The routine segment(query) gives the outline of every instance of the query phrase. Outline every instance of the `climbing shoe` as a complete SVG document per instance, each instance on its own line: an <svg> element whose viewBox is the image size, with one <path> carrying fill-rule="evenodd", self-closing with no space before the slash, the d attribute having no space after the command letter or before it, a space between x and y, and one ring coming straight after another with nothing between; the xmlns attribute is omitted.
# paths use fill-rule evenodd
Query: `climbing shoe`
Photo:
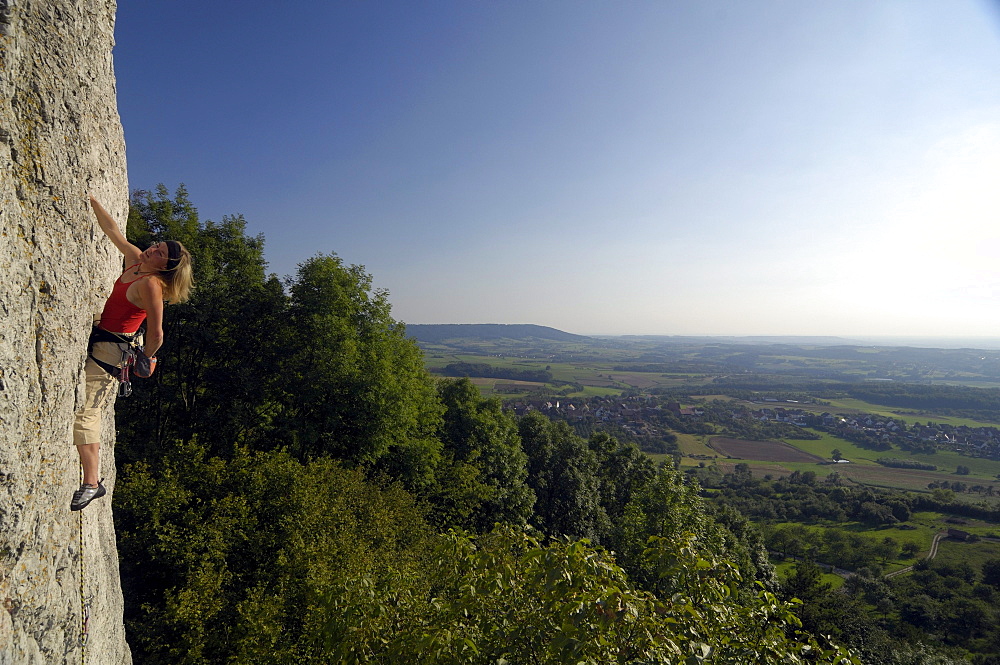
<svg viewBox="0 0 1000 665"><path fill-rule="evenodd" d="M85 484L81 485L79 490L74 492L71 503L71 510L76 511L81 510L87 506L90 502L105 495L106 489L100 481L97 486L93 487Z"/></svg>

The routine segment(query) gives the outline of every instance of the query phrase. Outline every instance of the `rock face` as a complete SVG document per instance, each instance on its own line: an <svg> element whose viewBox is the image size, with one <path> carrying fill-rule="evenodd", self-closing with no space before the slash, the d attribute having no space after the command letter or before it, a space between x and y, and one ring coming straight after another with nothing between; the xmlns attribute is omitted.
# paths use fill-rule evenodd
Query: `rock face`
<svg viewBox="0 0 1000 665"><path fill-rule="evenodd" d="M0 665L75 663L119 665L132 662L123 629L123 608L111 507L114 483L114 414L106 413L102 451L102 471L109 494L78 514L69 510L70 497L80 482L79 462L72 441L73 415L82 396L82 368L93 313L99 310L121 266L121 256L102 234L88 205L88 192L98 197L113 216L124 224L128 197L123 134L118 114L111 52L116 4L113 0L0 0L0 393Z"/></svg>

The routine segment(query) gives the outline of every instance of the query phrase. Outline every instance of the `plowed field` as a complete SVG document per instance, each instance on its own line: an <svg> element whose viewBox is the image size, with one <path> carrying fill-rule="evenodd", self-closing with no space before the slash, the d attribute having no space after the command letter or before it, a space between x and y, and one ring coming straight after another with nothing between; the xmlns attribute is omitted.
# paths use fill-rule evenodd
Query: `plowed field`
<svg viewBox="0 0 1000 665"><path fill-rule="evenodd" d="M733 458L757 461L772 462L821 462L825 461L820 457L807 453L781 441L755 441L721 437L712 437L709 442L709 446L721 454Z"/></svg>

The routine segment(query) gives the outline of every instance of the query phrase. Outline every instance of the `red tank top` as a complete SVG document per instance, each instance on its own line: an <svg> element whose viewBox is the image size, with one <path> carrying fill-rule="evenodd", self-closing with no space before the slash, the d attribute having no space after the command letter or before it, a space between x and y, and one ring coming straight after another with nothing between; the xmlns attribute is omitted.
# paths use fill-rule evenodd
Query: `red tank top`
<svg viewBox="0 0 1000 665"><path fill-rule="evenodd" d="M112 293L107 300L101 315L99 326L107 331L121 333L133 333L137 331L146 317L146 312L128 300L126 294L129 287L133 282L123 283L120 276L114 285ZM130 266L124 270L128 271L135 266ZM141 279L150 276L145 274Z"/></svg>

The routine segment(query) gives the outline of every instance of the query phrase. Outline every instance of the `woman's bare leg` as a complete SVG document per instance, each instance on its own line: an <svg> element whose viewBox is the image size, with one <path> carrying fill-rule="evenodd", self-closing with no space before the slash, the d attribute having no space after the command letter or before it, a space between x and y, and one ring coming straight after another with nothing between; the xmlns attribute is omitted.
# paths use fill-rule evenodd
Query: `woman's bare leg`
<svg viewBox="0 0 1000 665"><path fill-rule="evenodd" d="M94 486L98 484L100 479L99 477L100 443L93 443L91 444L79 444L76 446L78 451L84 474L83 483Z"/></svg>

